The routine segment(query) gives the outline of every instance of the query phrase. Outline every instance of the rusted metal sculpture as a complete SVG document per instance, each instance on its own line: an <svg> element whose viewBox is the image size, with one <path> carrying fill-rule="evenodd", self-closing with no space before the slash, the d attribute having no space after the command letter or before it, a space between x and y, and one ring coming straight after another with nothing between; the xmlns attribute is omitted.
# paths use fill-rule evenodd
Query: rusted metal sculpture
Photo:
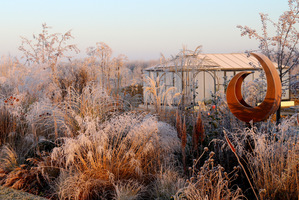
<svg viewBox="0 0 299 200"><path fill-rule="evenodd" d="M260 63L264 69L267 81L267 90L265 98L263 102L259 106L255 107L248 105L245 101L242 96L241 89L242 83L246 76L253 72L241 72L235 75L230 82L227 88L226 95L228 106L231 112L239 119L246 122L250 122L252 119L254 123L255 122L262 121L266 119L278 109L281 101L281 95L282 93L281 88L282 88L280 79L278 73L273 64L265 55L258 53L251 53Z"/></svg>

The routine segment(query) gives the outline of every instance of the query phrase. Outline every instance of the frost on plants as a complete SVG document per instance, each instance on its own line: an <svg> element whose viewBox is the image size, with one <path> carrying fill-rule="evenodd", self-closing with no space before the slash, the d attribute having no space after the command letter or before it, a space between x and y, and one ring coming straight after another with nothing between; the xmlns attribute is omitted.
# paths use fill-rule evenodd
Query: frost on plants
<svg viewBox="0 0 299 200"><path fill-rule="evenodd" d="M241 131L235 132L232 134L235 142L234 145L239 156L245 157L247 164L254 186L259 192L260 198L267 199L294 199L298 197L298 170L299 160L298 123L297 118L299 114L296 114L291 117L283 120L281 124L277 127L273 126L273 129L268 128L267 132L265 132L265 127L261 127L261 130L255 127ZM250 146L244 144L247 141L250 140Z"/></svg>
<svg viewBox="0 0 299 200"><path fill-rule="evenodd" d="M51 155L52 161L60 163L61 171L71 171L79 177L85 176L85 180L97 184L90 187L97 187L99 182L95 180L101 180L100 183L111 187L115 181L133 179L140 183L149 181L150 176L156 174L160 165L168 159L170 159L172 154L179 149L179 143L177 138L175 129L166 123L160 122L154 117L150 115L131 113L127 113L116 117L115 117L104 123L99 125L92 121L87 122L86 128L75 138L65 138L62 146L54 149ZM69 178L65 178L58 182L58 190L64 191L66 187L76 187L76 190L84 191L77 187L78 182L74 183L64 184ZM66 196L72 194L65 194Z"/></svg>
<svg viewBox="0 0 299 200"><path fill-rule="evenodd" d="M161 60L161 66L170 61L174 62L174 74L170 81L180 80L187 83L184 87L168 83L166 76L158 70L156 75L149 73L143 76L144 69L152 65L156 65L160 61L130 61L122 54L115 57L111 48L102 41L86 49L86 57L70 61L69 52L78 52L77 46L69 43L73 37L70 30L63 34L50 33L50 27L43 23L41 33L33 35L32 40L23 37L19 48L22 52L24 60L6 56L0 57L0 185L33 193L51 199L70 199L74 200L97 199L158 199L162 200L177 199L187 200L212 199L251 199L253 194L248 185L244 174L236 164L234 155L225 148L226 144L223 134L223 128L227 131L229 143L246 169L254 189L261 199L298 199L298 132L299 118L298 114L283 118L279 126L274 125L271 121L248 125L239 121L230 113L223 90L226 86L226 80L210 95L212 99L206 99L201 102L195 102L197 88L202 86L191 81L184 71L189 66L193 74L201 64L197 60L201 47L192 52L185 48L176 56L169 60ZM243 88L244 98L253 106L264 98L265 81L259 79L248 83ZM290 81L292 96L297 98L298 84L297 78ZM241 27L242 35L249 35L262 41L264 40L249 29ZM262 15L264 21L268 21L267 16ZM282 16L293 16L291 12ZM269 38L277 42L279 38ZM271 54L276 49L269 49ZM207 68L200 68L205 73ZM154 109L146 103L153 104ZM289 1L292 6L295 1ZM210 155L205 154L210 151Z"/></svg>

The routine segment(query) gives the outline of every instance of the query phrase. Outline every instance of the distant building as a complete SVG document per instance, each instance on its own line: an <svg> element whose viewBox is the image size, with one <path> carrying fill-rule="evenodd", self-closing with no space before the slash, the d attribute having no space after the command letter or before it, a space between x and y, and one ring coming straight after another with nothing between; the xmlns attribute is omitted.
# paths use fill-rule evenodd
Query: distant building
<svg viewBox="0 0 299 200"><path fill-rule="evenodd" d="M199 101L207 100L211 98L211 93L213 93L220 90L225 91L227 84L236 73L243 71L251 71L255 72L246 77L245 81L251 81L258 78L261 74L262 69L258 61L252 56L242 53L232 53L228 54L203 54L178 56L167 62L147 68L143 71L145 75L153 78L160 77L160 85L164 84L165 90L171 87L177 87L177 92L184 93L184 101L185 105L196 103ZM283 87L284 91L282 99L285 100L289 100L289 95L290 93L287 85ZM147 100L148 96L144 94L145 101ZM285 75L285 79L289 79L289 75ZM146 83L143 84L146 88ZM276 66L278 64L272 63Z"/></svg>

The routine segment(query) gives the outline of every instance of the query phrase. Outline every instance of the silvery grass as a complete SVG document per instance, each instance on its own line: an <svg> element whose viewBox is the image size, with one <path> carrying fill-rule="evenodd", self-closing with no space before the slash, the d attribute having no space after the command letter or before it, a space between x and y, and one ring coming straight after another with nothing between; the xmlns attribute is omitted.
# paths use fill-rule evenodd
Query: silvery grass
<svg viewBox="0 0 299 200"><path fill-rule="evenodd" d="M85 128L81 130L79 135L74 138L63 138L64 142L62 146L54 149L51 155L51 161L61 168L61 174L64 178L58 178L57 185L58 196L63 199L68 198L79 199L82 194L88 191L88 195L93 196L100 193L100 190L96 191L93 188L110 188L110 190L120 189L121 186L116 186L117 181L134 180L140 183L146 183L150 180L149 178L156 174L162 164L170 162L171 156L175 151L179 151L179 143L175 129L166 123L160 122L154 117L150 115L131 113L128 113L115 117L101 124L96 123L94 120L84 120ZM87 188L86 183L90 184ZM77 181L68 181L75 179ZM85 186L80 187L83 183ZM80 177L80 182L77 177Z"/></svg>

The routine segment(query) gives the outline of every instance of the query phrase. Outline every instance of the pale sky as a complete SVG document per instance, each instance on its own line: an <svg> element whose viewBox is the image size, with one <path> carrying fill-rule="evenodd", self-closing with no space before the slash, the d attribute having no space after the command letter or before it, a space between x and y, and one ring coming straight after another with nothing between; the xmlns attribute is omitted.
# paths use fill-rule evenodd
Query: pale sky
<svg viewBox="0 0 299 200"><path fill-rule="evenodd" d="M22 56L17 47L21 44L20 35L32 40L32 35L40 33L42 22L52 27L51 32L64 33L71 29L75 39L70 42L77 45L81 51L80 55L85 56L86 47L95 46L96 42L104 42L112 48L114 55L125 54L131 60L143 60L158 59L161 52L167 57L174 55L185 45L189 49L193 50L199 45L203 45L203 53L228 53L241 52L258 48L258 42L240 36L240 30L235 27L239 25L247 25L260 31L261 24L259 13L268 13L270 18L276 21L281 14L288 9L288 0L177 0L54 0L0 0L0 25L1 29L0 46L0 55Z"/></svg>

